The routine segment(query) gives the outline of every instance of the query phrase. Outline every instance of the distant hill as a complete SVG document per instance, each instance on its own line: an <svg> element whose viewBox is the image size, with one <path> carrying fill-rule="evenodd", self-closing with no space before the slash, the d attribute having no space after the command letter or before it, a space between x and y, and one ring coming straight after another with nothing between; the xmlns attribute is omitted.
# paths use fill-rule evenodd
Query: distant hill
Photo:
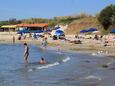
<svg viewBox="0 0 115 86"><path fill-rule="evenodd" d="M96 18L97 17L84 17L86 18L82 18L75 20L69 24L67 29L65 31L66 34L75 34L79 33L80 30L89 28L94 27L92 28L97 28L98 30L99 26L98 22Z"/></svg>
<svg viewBox="0 0 115 86"><path fill-rule="evenodd" d="M96 28L100 30L99 26L100 28L100 26L98 22L97 18L90 15L84 14L79 14L81 15L67 16L55 17L51 19L37 18L26 19L18 20L12 18L12 19L5 21L0 21L0 26L5 25L10 25L14 24L12 25L24 23L28 24L41 23L48 23L49 27L50 28L54 29L56 25L61 25L66 35L67 34L76 34L80 32L80 30L89 28L93 27L91 28Z"/></svg>

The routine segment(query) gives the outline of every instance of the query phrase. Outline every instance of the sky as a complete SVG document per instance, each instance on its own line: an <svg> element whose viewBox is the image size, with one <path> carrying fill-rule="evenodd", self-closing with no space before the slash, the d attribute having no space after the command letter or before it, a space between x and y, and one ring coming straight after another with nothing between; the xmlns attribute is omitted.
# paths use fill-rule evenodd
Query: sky
<svg viewBox="0 0 115 86"><path fill-rule="evenodd" d="M0 0L0 20L7 20L12 18L21 19L38 18L51 18L60 16L64 16L75 15L82 13L84 13L94 15L100 12L102 9L111 4L115 5L115 0Z"/></svg>

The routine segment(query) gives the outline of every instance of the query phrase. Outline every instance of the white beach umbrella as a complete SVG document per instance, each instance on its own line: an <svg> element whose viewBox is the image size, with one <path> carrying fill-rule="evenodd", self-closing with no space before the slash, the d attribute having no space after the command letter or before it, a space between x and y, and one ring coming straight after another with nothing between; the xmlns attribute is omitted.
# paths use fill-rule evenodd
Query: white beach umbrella
<svg viewBox="0 0 115 86"><path fill-rule="evenodd" d="M94 31L91 33L96 34L100 33L100 31Z"/></svg>
<svg viewBox="0 0 115 86"><path fill-rule="evenodd" d="M56 31L57 30L52 30L51 35L54 36Z"/></svg>

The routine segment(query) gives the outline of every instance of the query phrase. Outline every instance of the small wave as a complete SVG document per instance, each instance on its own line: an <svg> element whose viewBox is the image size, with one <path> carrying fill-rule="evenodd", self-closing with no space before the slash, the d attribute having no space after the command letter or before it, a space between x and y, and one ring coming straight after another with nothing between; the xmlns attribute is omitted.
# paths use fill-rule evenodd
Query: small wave
<svg viewBox="0 0 115 86"><path fill-rule="evenodd" d="M38 67L34 68L37 69L43 69L51 67L58 65L59 65L59 62L55 62L55 63L50 64ZM33 71L35 69L30 69L27 71Z"/></svg>
<svg viewBox="0 0 115 86"><path fill-rule="evenodd" d="M59 52L55 52L58 54L62 54L64 53L57 51Z"/></svg>
<svg viewBox="0 0 115 86"><path fill-rule="evenodd" d="M114 62L108 62L107 65L110 65Z"/></svg>
<svg viewBox="0 0 115 86"><path fill-rule="evenodd" d="M60 64L60 62L54 62L56 63L48 64L43 66L37 67L32 69L32 68L27 71L32 71L36 69L43 69L55 66ZM64 63L70 60L70 57L68 57L62 60L63 63L64 61Z"/></svg>
<svg viewBox="0 0 115 86"><path fill-rule="evenodd" d="M70 60L70 57L68 57L64 59L63 58L62 62L66 62Z"/></svg>
<svg viewBox="0 0 115 86"><path fill-rule="evenodd" d="M102 80L100 77L92 75L88 76L81 79L93 79Z"/></svg>
<svg viewBox="0 0 115 86"><path fill-rule="evenodd" d="M115 60L114 59L110 59L112 60L106 64L109 65L115 64Z"/></svg>
<svg viewBox="0 0 115 86"><path fill-rule="evenodd" d="M38 67L35 69L42 69L51 67L57 65L59 65L59 62L55 62L55 63L46 65L44 66Z"/></svg>
<svg viewBox="0 0 115 86"><path fill-rule="evenodd" d="M95 52L91 53L91 55L96 56L104 56L109 53L108 52L108 51L103 52L105 51L97 51L99 52Z"/></svg>
<svg viewBox="0 0 115 86"><path fill-rule="evenodd" d="M90 54L93 56L104 56L104 54L92 53Z"/></svg>
<svg viewBox="0 0 115 86"><path fill-rule="evenodd" d="M94 56L98 54L95 53L90 54Z"/></svg>

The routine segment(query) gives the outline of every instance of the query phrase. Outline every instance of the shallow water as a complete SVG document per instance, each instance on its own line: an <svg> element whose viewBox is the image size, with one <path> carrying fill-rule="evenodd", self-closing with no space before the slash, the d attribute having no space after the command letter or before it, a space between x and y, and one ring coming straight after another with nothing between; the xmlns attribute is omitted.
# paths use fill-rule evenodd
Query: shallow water
<svg viewBox="0 0 115 86"><path fill-rule="evenodd" d="M115 77L115 63L113 59L102 56L97 56L99 55L94 56L86 54L82 54L70 51L65 51L59 52L52 48L44 50L38 46L38 47L33 45L29 45L30 51L29 59L29 63L26 65L23 60L23 45L19 44L14 45L6 44L1 44L0 47L0 59L1 57L0 64L0 86L110 86L115 86L115 81L114 83ZM38 60L39 61L41 57L44 57L46 61L46 64L42 65L38 64ZM105 66L102 65L107 65L107 67Z"/></svg>

